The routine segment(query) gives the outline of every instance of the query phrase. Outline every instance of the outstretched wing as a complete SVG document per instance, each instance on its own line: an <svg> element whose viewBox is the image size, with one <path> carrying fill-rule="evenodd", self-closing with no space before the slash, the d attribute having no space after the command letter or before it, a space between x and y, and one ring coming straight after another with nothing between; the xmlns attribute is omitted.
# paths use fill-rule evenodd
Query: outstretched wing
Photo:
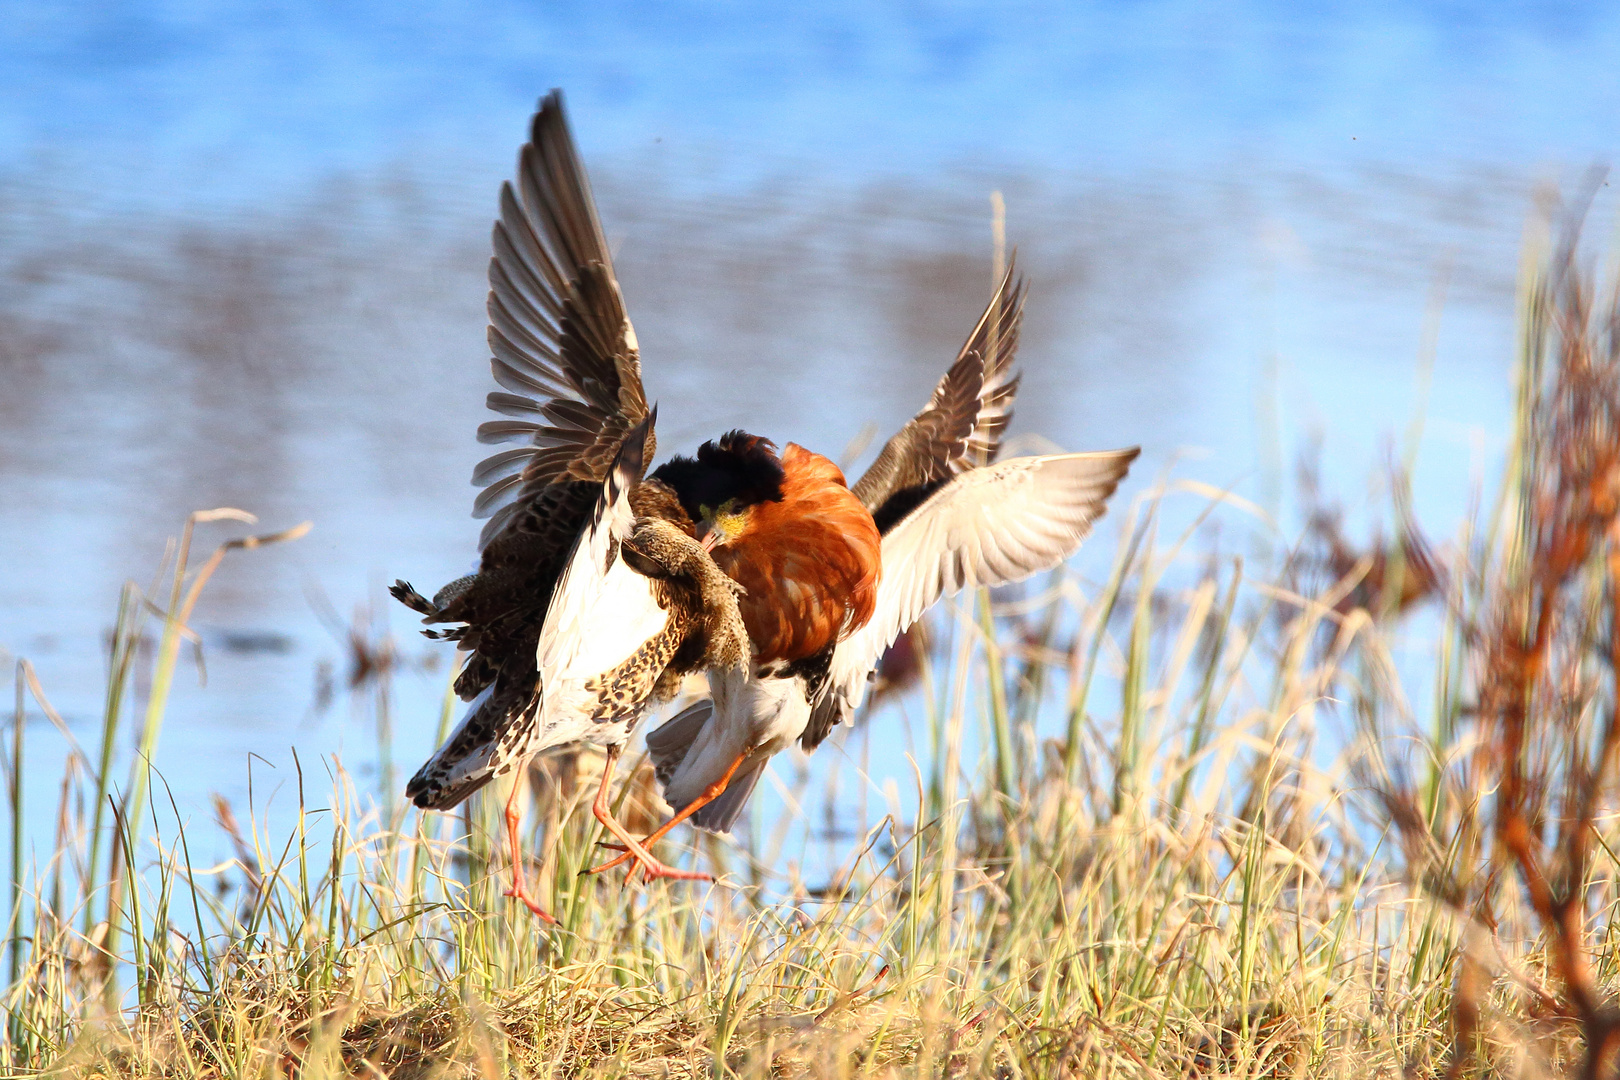
<svg viewBox="0 0 1620 1080"><path fill-rule="evenodd" d="M521 149L516 182L502 185L499 218L493 229L494 254L489 265L488 335L495 381L505 389L488 395L488 407L507 418L481 424L478 440L488 443L522 442L521 446L499 452L476 466L473 481L484 488L475 502L474 516L489 517L480 540L488 558L526 509L531 511L545 489L564 480L601 481L627 431L641 422L649 412L641 382L637 341L626 312L586 175L570 132L560 90L548 93L532 121L530 142ZM507 557L524 558L520 540ZM545 530L519 530L546 536Z"/></svg>
<svg viewBox="0 0 1620 1080"><path fill-rule="evenodd" d="M873 619L836 646L832 659L829 693L817 706L800 744L812 749L863 700L868 675L889 645L939 599L965 588L1008 584L1057 565L1077 550L1139 452L1138 448L1117 451L1018 458L963 473L934 493L883 537L882 572Z"/></svg>
<svg viewBox="0 0 1620 1080"><path fill-rule="evenodd" d="M852 490L873 515L881 532L886 532L950 478L993 460L1008 422L1019 381L1011 366L1017 348L1025 289L1011 261L993 297L927 405L891 438Z"/></svg>
<svg viewBox="0 0 1620 1080"><path fill-rule="evenodd" d="M464 624L441 635L455 640L469 655L455 686L459 696L475 702L450 738L415 775L406 789L418 806L446 809L517 762L537 720L536 646L557 580L591 519L615 453L630 431L648 419L636 345L586 177L566 121L561 94L555 90L540 103L513 182L502 186L489 272L488 335L495 381L505 389L488 395L489 407L506 418L482 424L478 437L485 443L520 442L478 464L472 480L485 489L475 500L474 515L489 518L480 538L480 571L450 584L429 602L401 581L392 593L432 622ZM651 423L647 423L637 460L648 460L655 450Z"/></svg>

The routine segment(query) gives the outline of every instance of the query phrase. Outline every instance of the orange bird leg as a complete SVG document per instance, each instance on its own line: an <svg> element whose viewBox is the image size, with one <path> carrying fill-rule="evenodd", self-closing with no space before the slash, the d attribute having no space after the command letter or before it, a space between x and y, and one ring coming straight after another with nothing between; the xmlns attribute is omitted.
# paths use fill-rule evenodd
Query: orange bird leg
<svg viewBox="0 0 1620 1080"><path fill-rule="evenodd" d="M677 825L691 816L725 791L736 772L750 755L750 750L744 750L731 764L722 778L709 786L695 799L677 813L667 822L641 842L644 847L648 847L666 835ZM632 850L627 852L608 862L582 872L589 874L597 874L614 868L636 856ZM713 880L711 875L702 875L702 880Z"/></svg>
<svg viewBox="0 0 1620 1080"><path fill-rule="evenodd" d="M542 908L528 891L524 878L523 867L524 859L520 839L521 812L518 803L524 777L521 769L506 803L504 814L513 881L511 886L503 895L520 899L530 911L546 923L556 925L558 920Z"/></svg>
<svg viewBox="0 0 1620 1080"><path fill-rule="evenodd" d="M682 880L713 881L713 876L703 872L678 870L663 863L650 854L642 843L633 838L627 829L614 818L609 807L608 791L615 764L622 751L622 746L608 746L600 787L592 808L594 816L616 837L625 845L626 852L616 860L614 865L633 858L649 881L659 878ZM581 874L595 873L605 868L590 868Z"/></svg>

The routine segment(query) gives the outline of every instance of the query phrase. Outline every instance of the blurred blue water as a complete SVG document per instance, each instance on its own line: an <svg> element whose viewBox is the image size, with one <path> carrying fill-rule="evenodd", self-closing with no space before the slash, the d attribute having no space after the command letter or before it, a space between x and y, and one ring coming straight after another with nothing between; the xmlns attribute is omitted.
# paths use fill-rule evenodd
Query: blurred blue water
<svg viewBox="0 0 1620 1080"><path fill-rule="evenodd" d="M701 5L7 3L0 19L0 649L32 657L81 740L94 729L104 635L121 579L146 577L187 510L225 503L259 511L269 529L313 518L317 530L297 546L233 556L200 607L211 685L181 685L161 756L183 805L201 812L210 789L241 797L249 751L284 762L288 744L373 760L365 712L314 711L317 664L343 669L343 648L312 596L328 597L341 622L397 575L434 588L471 559L471 436L485 388L481 277L494 199L539 93L565 86L618 259L671 450L738 424L835 453L870 420L886 434L922 402L985 298L990 275L988 192L999 189L1032 286L1017 430L1074 448L1145 444L1132 495L1190 447L1181 471L1279 507L1296 447L1320 435L1327 483L1363 519L1390 443L1425 411L1418 503L1431 528L1452 530L1506 434L1518 241L1538 181L1565 182L1620 144L1620 8L1604 5L1182 3ZM406 769L428 748L441 669L403 674L395 756ZM1417 358L1437 314L1432 391L1421 399ZM1094 578L1112 553L1106 527L1078 564ZM898 753L875 754L874 775L910 776ZM60 750L43 724L31 725L47 758ZM31 786L39 822L53 793Z"/></svg>
<svg viewBox="0 0 1620 1080"><path fill-rule="evenodd" d="M504 171L513 134L544 87L568 87L591 159L638 151L657 140L718 151L698 184L747 183L785 168L861 177L877 172L924 178L963 161L1013 171L1079 169L1128 173L1155 165L1219 166L1251 155L1320 167L1360 162L1472 160L1520 164L1603 153L1613 146L1619 109L1620 12L1608 4L1203 2L791 4L216 3L10 3L0 38L0 163L13 166L44 154L83 166L82 186L112 203L247 206L296 191L331 174L407 159L427 168ZM146 183L109 191L123 175L144 176Z"/></svg>

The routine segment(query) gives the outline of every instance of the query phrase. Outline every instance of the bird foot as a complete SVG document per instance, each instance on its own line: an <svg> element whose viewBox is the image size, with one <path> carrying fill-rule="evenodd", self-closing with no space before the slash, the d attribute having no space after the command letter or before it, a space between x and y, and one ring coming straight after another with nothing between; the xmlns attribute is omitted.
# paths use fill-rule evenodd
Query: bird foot
<svg viewBox="0 0 1620 1080"><path fill-rule="evenodd" d="M559 921L536 902L526 889L520 886L514 886L507 889L502 895L518 899L536 916L548 925L558 925Z"/></svg>
<svg viewBox="0 0 1620 1080"><path fill-rule="evenodd" d="M711 882L715 880L712 874L706 872L682 870L668 866L660 861L654 859L639 861L636 869L640 870L647 882L660 878L702 882Z"/></svg>
<svg viewBox="0 0 1620 1080"><path fill-rule="evenodd" d="M704 872L683 870L672 867L649 855L645 857L621 845L606 844L602 845L624 853L607 862L581 871L580 876L600 874L631 861L635 863L627 873L627 882L632 881L639 870L646 881L663 879L713 882L713 875Z"/></svg>

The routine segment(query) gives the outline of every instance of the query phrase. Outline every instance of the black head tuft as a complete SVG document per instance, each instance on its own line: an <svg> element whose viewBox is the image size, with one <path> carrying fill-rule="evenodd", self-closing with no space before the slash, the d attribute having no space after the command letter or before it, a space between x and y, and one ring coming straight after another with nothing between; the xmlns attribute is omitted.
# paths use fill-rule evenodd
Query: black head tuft
<svg viewBox="0 0 1620 1080"><path fill-rule="evenodd" d="M734 429L715 441L704 442L694 458L677 455L651 474L672 488L689 516L696 520L701 516L700 506L715 508L734 498L743 506L782 499L783 470L775 445L768 439Z"/></svg>
<svg viewBox="0 0 1620 1080"><path fill-rule="evenodd" d="M780 500L784 473L775 444L771 440L735 429L715 441L706 442L698 450L697 459L700 464L730 472L738 477L742 489L738 497L745 503Z"/></svg>

